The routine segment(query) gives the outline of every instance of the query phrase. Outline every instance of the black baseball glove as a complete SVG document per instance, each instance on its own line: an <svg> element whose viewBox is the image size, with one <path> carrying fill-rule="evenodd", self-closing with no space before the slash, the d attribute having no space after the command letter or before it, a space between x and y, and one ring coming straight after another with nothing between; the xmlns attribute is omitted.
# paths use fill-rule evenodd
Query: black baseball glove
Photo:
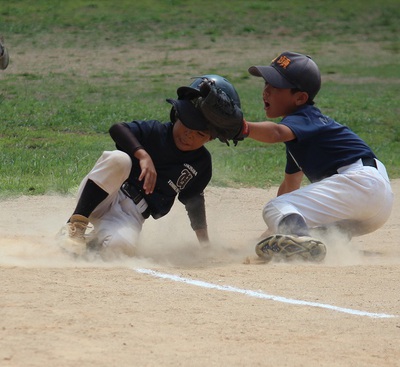
<svg viewBox="0 0 400 367"><path fill-rule="evenodd" d="M0 39L0 70L3 70L7 68L9 61L9 57L7 49L5 47L2 42L1 37Z"/></svg>
<svg viewBox="0 0 400 367"><path fill-rule="evenodd" d="M243 140L241 133L243 126L243 114L241 110L225 92L221 89L216 87L212 80L204 79L204 82L199 86L200 96L196 104L210 124L210 130L215 137L224 142L228 143L228 140L233 140L236 146L238 140Z"/></svg>

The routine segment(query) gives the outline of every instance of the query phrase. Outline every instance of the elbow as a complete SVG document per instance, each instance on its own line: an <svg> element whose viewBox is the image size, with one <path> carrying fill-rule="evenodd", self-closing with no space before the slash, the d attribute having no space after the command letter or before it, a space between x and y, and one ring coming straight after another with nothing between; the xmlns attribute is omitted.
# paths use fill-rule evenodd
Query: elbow
<svg viewBox="0 0 400 367"><path fill-rule="evenodd" d="M114 123L109 129L109 134L114 141L115 141L117 137L118 137L123 130L124 128L124 124L122 123Z"/></svg>
<svg viewBox="0 0 400 367"><path fill-rule="evenodd" d="M118 123L114 124L110 127L108 131L111 136L113 136L118 129L118 128L120 124L121 123Z"/></svg>

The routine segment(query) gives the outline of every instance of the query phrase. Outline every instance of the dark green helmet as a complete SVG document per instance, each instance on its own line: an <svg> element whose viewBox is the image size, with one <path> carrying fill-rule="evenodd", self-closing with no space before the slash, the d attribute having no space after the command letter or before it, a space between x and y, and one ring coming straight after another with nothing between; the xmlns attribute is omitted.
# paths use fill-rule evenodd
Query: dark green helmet
<svg viewBox="0 0 400 367"><path fill-rule="evenodd" d="M218 88L225 92L240 109L241 105L240 100L238 93L232 84L225 78L221 76L213 74L209 74L194 78L196 79L188 86L182 86L177 89L178 99L193 99L201 96L200 91L200 86L205 80L210 81Z"/></svg>

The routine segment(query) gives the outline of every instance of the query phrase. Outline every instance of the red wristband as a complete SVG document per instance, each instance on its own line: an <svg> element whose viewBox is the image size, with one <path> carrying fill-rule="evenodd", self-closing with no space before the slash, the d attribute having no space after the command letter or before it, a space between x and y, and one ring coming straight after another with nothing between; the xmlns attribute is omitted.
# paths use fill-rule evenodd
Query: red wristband
<svg viewBox="0 0 400 367"><path fill-rule="evenodd" d="M245 119L243 119L243 125L241 135L244 137L248 137L249 133L249 125Z"/></svg>

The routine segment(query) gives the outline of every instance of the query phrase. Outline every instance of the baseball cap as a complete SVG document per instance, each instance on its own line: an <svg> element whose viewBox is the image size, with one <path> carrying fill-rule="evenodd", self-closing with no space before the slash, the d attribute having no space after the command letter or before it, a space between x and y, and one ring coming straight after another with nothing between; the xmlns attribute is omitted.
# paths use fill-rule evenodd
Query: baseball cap
<svg viewBox="0 0 400 367"><path fill-rule="evenodd" d="M204 131L209 130L209 126L207 120L203 115L200 110L197 109L191 100L184 100L166 99L167 102L172 104L175 108L178 114L180 121L188 128L193 130L197 130Z"/></svg>
<svg viewBox="0 0 400 367"><path fill-rule="evenodd" d="M269 66L252 66L248 69L249 73L255 76L260 76L264 78L266 82L276 88L295 88L308 93L310 101L314 99L321 87L321 77L319 69L315 62L307 55L286 51L281 54L273 60Z"/></svg>

